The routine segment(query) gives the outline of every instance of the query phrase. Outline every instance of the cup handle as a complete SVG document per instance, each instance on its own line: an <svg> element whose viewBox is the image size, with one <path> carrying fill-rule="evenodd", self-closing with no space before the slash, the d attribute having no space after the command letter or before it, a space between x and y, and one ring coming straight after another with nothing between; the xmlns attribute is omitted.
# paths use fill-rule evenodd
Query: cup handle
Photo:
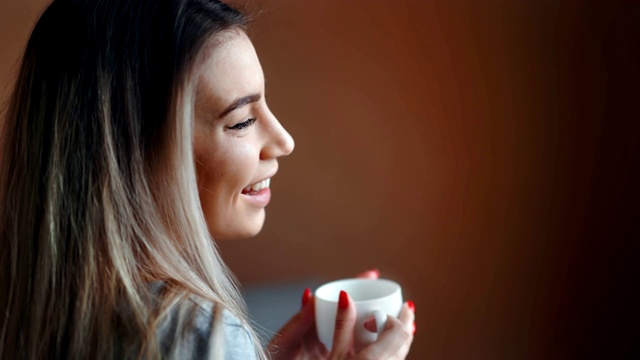
<svg viewBox="0 0 640 360"><path fill-rule="evenodd" d="M379 337L382 333L384 330L385 325L387 320L387 314L381 310L379 309L375 309L372 313L375 319L377 331L377 336Z"/></svg>

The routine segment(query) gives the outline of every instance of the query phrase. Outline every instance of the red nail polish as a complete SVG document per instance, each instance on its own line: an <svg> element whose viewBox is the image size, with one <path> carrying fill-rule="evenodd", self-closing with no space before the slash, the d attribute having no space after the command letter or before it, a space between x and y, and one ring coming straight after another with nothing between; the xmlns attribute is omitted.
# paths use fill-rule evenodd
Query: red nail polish
<svg viewBox="0 0 640 360"><path fill-rule="evenodd" d="M412 333L415 334L416 332L416 324L414 321L412 328Z"/></svg>
<svg viewBox="0 0 640 360"><path fill-rule="evenodd" d="M348 304L349 305L347 293L345 291L341 291L339 297L339 301L338 305L339 309L343 310L348 308Z"/></svg>
<svg viewBox="0 0 640 360"><path fill-rule="evenodd" d="M377 277L379 278L381 275L380 271L376 268L373 269L369 271L376 273Z"/></svg>
<svg viewBox="0 0 640 360"><path fill-rule="evenodd" d="M309 288L306 288L303 294L302 301L302 305L303 307L307 304L311 297L311 292Z"/></svg>
<svg viewBox="0 0 640 360"><path fill-rule="evenodd" d="M412 301L407 301L407 304L410 310L415 313L416 312L415 305Z"/></svg>
<svg viewBox="0 0 640 360"><path fill-rule="evenodd" d="M371 319L363 323L364 327L364 328L373 333L376 333L377 331L377 326L374 318Z"/></svg>

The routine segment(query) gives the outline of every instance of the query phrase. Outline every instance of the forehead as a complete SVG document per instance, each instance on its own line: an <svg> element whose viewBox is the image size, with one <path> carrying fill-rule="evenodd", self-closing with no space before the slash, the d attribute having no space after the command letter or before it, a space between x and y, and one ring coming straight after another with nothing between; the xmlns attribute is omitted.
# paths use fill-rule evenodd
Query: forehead
<svg viewBox="0 0 640 360"><path fill-rule="evenodd" d="M242 30L231 30L218 35L210 41L203 54L203 59L198 63L196 71L197 80L196 99L196 105L210 106L217 107L226 105L235 99L249 94L262 93L264 86L264 79L261 67L255 50L249 38Z"/></svg>

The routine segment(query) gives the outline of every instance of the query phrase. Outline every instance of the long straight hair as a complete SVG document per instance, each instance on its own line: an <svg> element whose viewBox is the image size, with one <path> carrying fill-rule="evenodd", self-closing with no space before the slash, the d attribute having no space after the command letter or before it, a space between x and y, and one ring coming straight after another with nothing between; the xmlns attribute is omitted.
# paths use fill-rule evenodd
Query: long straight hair
<svg viewBox="0 0 640 360"><path fill-rule="evenodd" d="M54 0L42 14L30 36L5 118L0 165L0 295L0 358L48 359L87 358L158 358L163 353L155 332L172 305L193 296L215 304L217 313L224 308L247 324L245 307L232 276L224 264L207 229L198 195L192 145L194 74L209 41L225 31L244 31L246 19L241 13L216 0ZM247 325L259 358L267 358L253 330ZM162 292L154 293L149 284L155 281L163 284Z"/></svg>

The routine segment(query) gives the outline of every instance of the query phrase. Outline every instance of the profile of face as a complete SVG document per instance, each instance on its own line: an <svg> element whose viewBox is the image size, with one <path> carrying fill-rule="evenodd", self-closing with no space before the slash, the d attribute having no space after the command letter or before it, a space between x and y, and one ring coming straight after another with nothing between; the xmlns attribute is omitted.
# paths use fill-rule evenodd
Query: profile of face
<svg viewBox="0 0 640 360"><path fill-rule="evenodd" d="M294 147L294 141L270 111L265 100L265 84L263 72L253 45L245 33L238 30L221 34L208 57L202 64L197 79L193 143L200 200L209 231L216 240L252 237L261 230L265 217L265 209L271 198L270 183L278 169L278 157L290 154Z"/></svg>

